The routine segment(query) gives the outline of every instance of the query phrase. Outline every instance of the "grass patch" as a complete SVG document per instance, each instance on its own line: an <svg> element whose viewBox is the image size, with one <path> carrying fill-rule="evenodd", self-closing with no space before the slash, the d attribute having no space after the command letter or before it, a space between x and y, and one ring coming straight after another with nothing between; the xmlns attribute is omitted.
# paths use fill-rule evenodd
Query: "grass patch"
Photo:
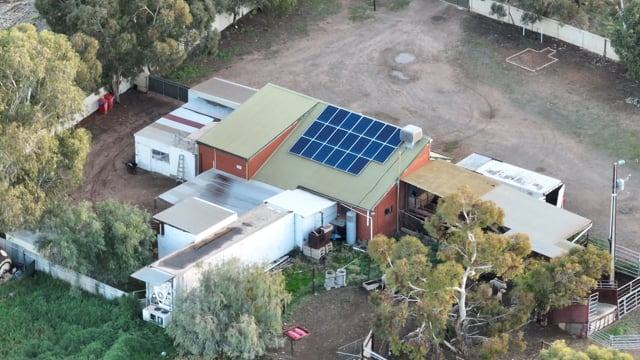
<svg viewBox="0 0 640 360"><path fill-rule="evenodd" d="M363 253L353 251L350 246L343 244L335 245L334 250L327 255L323 262L316 263L305 257L299 252L293 256L294 258L292 266L284 270L285 282L285 287L292 295L291 305L295 306L305 297L314 293L324 292L325 273L328 269L335 271L340 268L345 268L347 272L347 285L361 286L361 283L369 279L379 278L381 274L377 265L371 261L367 255Z"/></svg>
<svg viewBox="0 0 640 360"><path fill-rule="evenodd" d="M515 106L527 113L535 114L544 119L557 130L572 137L581 142L603 150L613 157L626 159L640 157L640 138L636 124L625 120L627 115L619 114L615 106L609 102L586 98L582 101L577 98L568 96L564 93L565 89L560 87L543 92L531 85L532 77L528 72L521 71L506 63L500 52L504 49L512 49L513 53L526 47L539 48L540 44L537 39L517 35L517 28L504 29L509 25L498 24L480 19L468 18L463 21L464 30L462 43L456 50L455 57L463 62L461 66L467 78L476 82L490 84L503 92ZM495 32L503 35L496 37Z"/></svg>
<svg viewBox="0 0 640 360"><path fill-rule="evenodd" d="M620 322L615 325L611 327L606 329L604 332L609 335L618 336L623 335L627 335L632 333L633 327L628 323Z"/></svg>
<svg viewBox="0 0 640 360"><path fill-rule="evenodd" d="M393 0L389 6L388 5L389 10L393 11L397 11L406 8L411 2L411 0Z"/></svg>
<svg viewBox="0 0 640 360"><path fill-rule="evenodd" d="M456 150L460 145L460 141L456 140L454 141L450 141L445 143L443 147L443 152L446 153L450 153Z"/></svg>
<svg viewBox="0 0 640 360"><path fill-rule="evenodd" d="M322 18L337 14L340 10L340 3L336 0L300 0L299 3L301 8L307 8L311 10L313 14Z"/></svg>
<svg viewBox="0 0 640 360"><path fill-rule="evenodd" d="M143 321L139 317L138 301L130 297L111 301L72 288L67 284L41 273L36 273L35 277L25 277L8 281L0 286L0 321L7 330L0 340L0 348L11 349L3 354L4 359L46 358L51 359L158 359L162 351L166 352L169 358L173 358L175 354L171 339L166 335L164 329Z"/></svg>
<svg viewBox="0 0 640 360"><path fill-rule="evenodd" d="M205 67L199 65L193 64L184 64L179 70L171 74L168 78L177 82L184 83L190 83L201 78L205 75L209 73L209 69Z"/></svg>
<svg viewBox="0 0 640 360"><path fill-rule="evenodd" d="M357 4L353 5L349 8L349 19L354 22L364 21L373 17L373 16L369 11L369 5L362 3Z"/></svg>

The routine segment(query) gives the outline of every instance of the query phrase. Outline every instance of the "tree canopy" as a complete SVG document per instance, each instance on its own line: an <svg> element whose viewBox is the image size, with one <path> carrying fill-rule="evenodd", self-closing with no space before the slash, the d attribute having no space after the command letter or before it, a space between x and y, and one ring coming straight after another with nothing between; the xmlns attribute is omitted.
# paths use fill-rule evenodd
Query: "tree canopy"
<svg viewBox="0 0 640 360"><path fill-rule="evenodd" d="M150 216L147 212L128 204L107 200L93 204L87 201L74 205L62 201L56 212L48 216L41 230L42 234L37 243L38 248L48 258L55 263L111 284L119 284L126 283L131 273L150 262L152 257L152 242L154 234L149 224Z"/></svg>
<svg viewBox="0 0 640 360"><path fill-rule="evenodd" d="M616 25L611 38L611 42L622 63L626 66L628 76L635 79L640 78L640 2L636 1L631 1L625 8L620 21Z"/></svg>
<svg viewBox="0 0 640 360"><path fill-rule="evenodd" d="M281 273L265 272L262 267L255 265L244 265L237 259L231 259L221 264L204 269L199 280L199 285L176 296L172 322L167 331L175 340L175 344L181 354L191 354L214 358L232 358L253 359L265 354L267 349L277 348L283 345L281 307L291 298L284 288L284 278Z"/></svg>
<svg viewBox="0 0 640 360"><path fill-rule="evenodd" d="M541 360L610 360L631 360L634 358L630 354L621 352L619 350L603 348L596 345L589 345L586 351L575 350L567 346L564 340L557 340L547 349L543 349L540 354L536 359Z"/></svg>
<svg viewBox="0 0 640 360"><path fill-rule="evenodd" d="M574 248L568 254L545 261L533 260L528 264L528 271L516 280L521 289L533 295L539 315L543 317L548 313L551 308L561 308L569 305L574 301L584 299L597 284L597 279L609 271L610 263L610 254L591 245L585 248Z"/></svg>
<svg viewBox="0 0 640 360"><path fill-rule="evenodd" d="M485 274L505 282L524 272L524 258L531 251L527 235L505 236L489 229L500 229L504 213L494 203L480 200L466 188L458 193L442 198L438 204L436 214L424 227L440 240L439 249L434 255L418 238L406 237L397 242L382 236L376 237L369 246L369 252L384 269L388 291L374 294L372 300L376 310L374 317L374 328L389 340L394 352L408 352L412 358L420 358L435 346L443 345L466 354L473 344L486 343L523 323L530 313L531 300L525 296L507 301L496 300L492 291L487 291L488 281L482 279ZM448 336L450 330L455 336Z"/></svg>
<svg viewBox="0 0 640 360"><path fill-rule="evenodd" d="M66 124L74 120L75 116L83 111L84 92L78 87L76 80L80 77L89 80L91 76L86 68L87 65L74 50L73 46L66 36L47 31L38 32L32 24L21 24L0 31L0 63L2 67L0 74L0 124L14 123L42 128L51 128ZM89 63L95 60L89 50L84 55Z"/></svg>
<svg viewBox="0 0 640 360"><path fill-rule="evenodd" d="M512 347L523 347L522 334L516 331L529 320L535 307L547 311L552 307L563 307L575 300L583 300L595 286L597 281L608 268L609 258L607 254L593 247L572 249L568 254L547 261L531 257L529 238L526 234L502 235L504 212L492 202L479 199L466 186L458 192L439 199L435 214L425 222L424 227L437 241L428 247L417 237L406 236L397 241L379 234L369 243L368 252L380 266L385 275L386 289L372 294L370 299L375 309L372 322L374 331L389 341L393 353L405 353L416 360L422 358L429 352L439 351L442 346L466 355L479 346L482 358L492 358Z"/></svg>
<svg viewBox="0 0 640 360"><path fill-rule="evenodd" d="M110 86L113 93L118 98L121 79L135 77L147 66L151 72L162 73L180 64L185 58L185 52L179 42L189 34L192 17L188 4L183 0L139 0L133 1L121 0L36 0L36 7L54 31L69 35L80 33L85 34L97 40L100 46L97 53L99 59L102 64L102 81Z"/></svg>

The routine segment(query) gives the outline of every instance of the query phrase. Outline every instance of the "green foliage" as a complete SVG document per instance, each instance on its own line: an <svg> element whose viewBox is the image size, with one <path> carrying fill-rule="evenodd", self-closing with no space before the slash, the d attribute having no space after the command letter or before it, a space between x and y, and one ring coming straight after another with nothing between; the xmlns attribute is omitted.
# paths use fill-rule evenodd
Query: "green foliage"
<svg viewBox="0 0 640 360"><path fill-rule="evenodd" d="M590 345L585 352L575 350L567 346L564 340L555 341L548 349L542 350L540 354L536 359L541 360L555 360L559 359L566 360L631 360L634 358L629 354L623 353L618 350L604 348L594 345Z"/></svg>
<svg viewBox="0 0 640 360"><path fill-rule="evenodd" d="M150 262L152 255L151 250L154 234L149 225L150 215L145 211L130 205L108 200L94 204L85 201L75 205L64 202L58 205L56 211L49 216L42 227L42 234L37 243L39 249L44 255L55 263L111 284L123 284L127 282L130 273Z"/></svg>
<svg viewBox="0 0 640 360"><path fill-rule="evenodd" d="M174 342L181 354L194 354L208 357L253 359L264 354L269 349L280 347L284 341L281 334L282 324L281 314L282 306L291 299L284 286L284 278L281 273L265 272L262 267L255 265L242 265L238 259L232 259L221 264L203 270L198 286L178 296L175 300L175 308L172 322L167 331L175 340Z"/></svg>
<svg viewBox="0 0 640 360"><path fill-rule="evenodd" d="M80 32L73 35L69 38L74 49L79 55L81 60L76 77L76 82L81 89L86 93L89 93L98 88L102 72L102 65L97 59L99 45L97 40Z"/></svg>
<svg viewBox="0 0 640 360"><path fill-rule="evenodd" d="M32 358L49 359L159 359L161 351L166 351L170 358L176 354L169 337L164 333L164 329L140 320L137 299L127 298L111 301L82 292L72 291L66 283L37 272L35 277L9 280L0 286L0 322L11 331L6 332L0 339L0 347L11 350L4 353L1 358L8 360Z"/></svg>
<svg viewBox="0 0 640 360"><path fill-rule="evenodd" d="M89 151L90 138L88 131L81 129L71 129L54 133L49 129L40 129L35 123L30 126L15 123L0 124L0 135L3 139L0 143L0 201L3 205L0 209L0 229L6 231L35 226L39 221L46 208L52 206L80 183L83 175L83 167ZM4 115L0 111L0 119Z"/></svg>
<svg viewBox="0 0 640 360"><path fill-rule="evenodd" d="M46 31L37 32L34 26L29 24L20 24L8 29L0 30L0 63L3 67L0 76L0 125L12 123L49 129L68 124L75 116L83 110L83 92L76 84L75 80L83 63L69 41L65 36Z"/></svg>
<svg viewBox="0 0 640 360"><path fill-rule="evenodd" d="M441 243L434 262L429 249L418 238L407 236L397 242L384 236L377 236L369 244L368 252L381 266L385 274L387 291L373 294L371 300L376 310L372 322L375 330L389 341L393 352L405 352L412 358L422 358L433 345L438 346L445 341L463 353L467 353L473 342L471 338L487 340L486 354L493 354L505 350L512 339L519 340L511 331L525 322L533 307L532 297L511 290L508 301L499 300L491 295L491 287L480 278L484 274L499 277L505 282L524 272L524 259L530 252L529 238L522 233L507 237L495 232L500 228L505 213L492 202L481 200L467 188L462 188L459 192L440 199L434 216L425 223L425 229Z"/></svg>
<svg viewBox="0 0 640 360"><path fill-rule="evenodd" d="M139 0L135 1L121 0L36 0L36 8L54 30L68 35L83 33L97 40L100 45L97 55L102 64L102 82L109 85L118 100L121 79L135 76L146 67L152 72L162 74L180 64L185 58L184 49L177 44L192 31L198 31L191 27L192 17L188 4L183 0ZM201 29L203 20L201 15L196 26ZM204 5L198 9L206 8Z"/></svg>
<svg viewBox="0 0 640 360"><path fill-rule="evenodd" d="M608 272L611 258L608 252L599 249L594 246L590 245L586 248L574 248L568 254L554 258L548 261L532 260L528 265L528 271L516 279L519 287L533 296L538 310L543 316L552 308L560 308L570 305L572 301L584 299L597 284L597 280L601 278L603 274Z"/></svg>
<svg viewBox="0 0 640 360"><path fill-rule="evenodd" d="M621 20L616 26L611 37L611 42L622 63L627 67L627 76L634 79L640 78L640 2L634 0L626 6Z"/></svg>

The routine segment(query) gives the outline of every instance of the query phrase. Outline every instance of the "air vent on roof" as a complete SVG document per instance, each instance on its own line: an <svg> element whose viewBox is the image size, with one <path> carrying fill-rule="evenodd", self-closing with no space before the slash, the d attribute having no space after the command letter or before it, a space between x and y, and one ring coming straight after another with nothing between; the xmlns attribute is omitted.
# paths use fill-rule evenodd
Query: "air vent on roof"
<svg viewBox="0 0 640 360"><path fill-rule="evenodd" d="M423 137L422 129L420 127L413 125L407 125L401 129L400 134L400 139L404 142L406 146L411 148L416 143Z"/></svg>

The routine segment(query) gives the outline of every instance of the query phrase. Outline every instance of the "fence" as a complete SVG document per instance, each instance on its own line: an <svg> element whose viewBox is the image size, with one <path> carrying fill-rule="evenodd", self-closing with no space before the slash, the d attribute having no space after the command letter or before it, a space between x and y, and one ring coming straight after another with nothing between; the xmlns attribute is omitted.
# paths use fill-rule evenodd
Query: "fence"
<svg viewBox="0 0 640 360"><path fill-rule="evenodd" d="M503 4L489 0L469 0L469 9L475 13L501 21L534 31L544 35L553 37L615 61L619 61L619 57L611 46L610 40L606 38L572 26L564 24L556 20L545 18L533 24L524 24L521 19L525 11L507 4ZM502 17L493 13L492 7L501 6L505 9L506 15Z"/></svg>
<svg viewBox="0 0 640 360"><path fill-rule="evenodd" d="M26 265L35 262L35 270L46 273L55 278L66 282L75 287L80 288L90 293L101 296L107 299L115 299L127 295L127 293L89 277L52 263L38 254L21 246L10 240L0 237L0 247L5 249L14 262L14 264L19 263Z"/></svg>
<svg viewBox="0 0 640 360"><path fill-rule="evenodd" d="M177 99L184 102L188 102L188 93L189 87L164 78L153 76L149 76L148 83L148 90L154 92L158 93L165 96Z"/></svg>
<svg viewBox="0 0 640 360"><path fill-rule="evenodd" d="M590 338L600 345L605 347L622 350L627 350L640 349L640 335L612 335L603 330L592 333L590 336Z"/></svg>

